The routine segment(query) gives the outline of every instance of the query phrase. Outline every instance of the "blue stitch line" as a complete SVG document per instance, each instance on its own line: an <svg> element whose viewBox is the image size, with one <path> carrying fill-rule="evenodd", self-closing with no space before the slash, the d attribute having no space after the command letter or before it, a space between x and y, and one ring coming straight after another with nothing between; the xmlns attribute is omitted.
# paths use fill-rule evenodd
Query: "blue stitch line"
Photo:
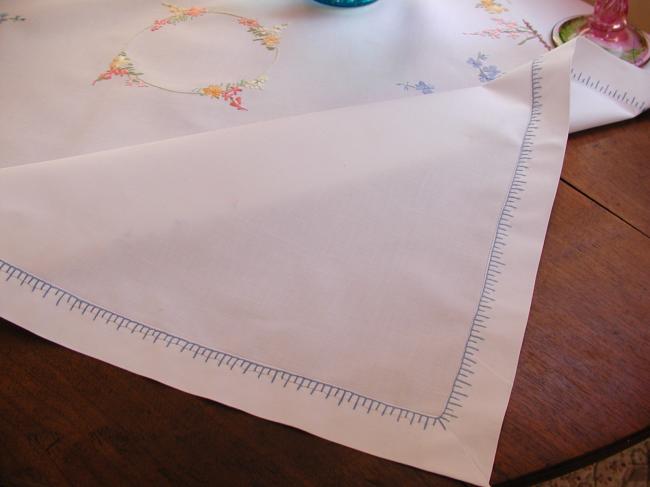
<svg viewBox="0 0 650 487"><path fill-rule="evenodd" d="M647 102L637 99L636 96L630 96L628 91L621 93L617 89L611 90L609 84L605 85L601 84L601 81L592 79L591 75L587 75L583 72L578 72L573 68L571 68L571 78L575 81L580 83L587 87L616 100L634 107L641 112L646 108Z"/></svg>
<svg viewBox="0 0 650 487"><path fill-rule="evenodd" d="M501 210L487 262L483 285L457 373L440 419L449 422L449 418L457 418L455 408L462 408L462 397L468 397L463 391L465 387L471 387L471 383L465 380L475 373L472 369L478 362L471 357L479 351L478 342L485 340L481 335L482 329L486 327L485 322L490 319L485 310L492 308L488 303L495 301L489 294L495 294L500 270L506 264L502 259L503 252L499 249L505 247L508 230L512 226L510 222L514 216L512 211L516 210L517 194L525 190L519 186L525 184L527 169L525 161L529 160L532 152L533 144L541 114L542 105L541 100L541 62L537 60L532 63L531 70L531 108L529 120L521 145L518 158L507 194ZM445 425L440 421L441 426L446 429Z"/></svg>
<svg viewBox="0 0 650 487"><path fill-rule="evenodd" d="M393 412L398 411L396 422L404 416L412 426L417 416L417 424L423 424L423 431L431 424L433 428L438 424L445 430L451 418L457 419L456 408L462 408L462 399L469 396L462 390L472 385L468 381L474 373L472 369L477 363L472 356L479 351L478 345L485 339L481 335L481 329L486 327L485 322L489 319L488 310L493 308L488 304L496 300L488 294L496 293L497 276L501 273L500 269L505 265L501 257L511 223L518 198L516 194L523 192L527 167L525 161L530 160L535 134L541 113L540 76L541 69L539 61L535 61L531 68L532 102L530 117L522 142L518 159L507 195L500 214L489 254L481 293L466 341L460 364L442 413L436 416L423 414L412 410L402 408L329 384L283 370L256 363L231 354L200 345L117 314L74 295L0 259L0 271L7 274L6 282L16 277L22 287L27 282L33 292L39 290L45 299L53 289L57 307L64 298L68 304L72 301L71 311L77 306L83 316L87 310L95 322L99 316L108 323L114 322L118 331L123 327L133 334L141 332L143 341L151 335L153 344L160 339L168 349L173 344L182 354L186 349L193 353L194 360L197 356L205 357L205 363L213 359L220 368L224 361L231 371L237 365L244 375L252 366L260 379L265 374L273 384L279 374L284 388L290 383L295 384L297 393L307 383L305 389L310 390L310 396L319 391L326 401L332 395L339 400L337 405L341 406L345 398L355 411L361 401L361 411L369 401L366 415L375 412L383 416L389 411L388 416L393 416Z"/></svg>

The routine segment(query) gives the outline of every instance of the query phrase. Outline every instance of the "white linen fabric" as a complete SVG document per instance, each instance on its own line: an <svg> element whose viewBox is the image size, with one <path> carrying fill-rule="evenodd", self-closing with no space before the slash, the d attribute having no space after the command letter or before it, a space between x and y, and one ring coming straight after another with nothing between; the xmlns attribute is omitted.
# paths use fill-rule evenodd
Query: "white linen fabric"
<svg viewBox="0 0 650 487"><path fill-rule="evenodd" d="M581 39L529 62L545 49L533 38L520 46L479 53L486 43L503 40L463 34L493 21L483 8L451 6L444 2L380 2L366 9L337 11L307 3L280 0L271 2L220 2L216 11L184 10L185 20L151 24L152 2L99 2L78 6L76 17L66 3L6 3L29 20L0 23L0 62L11 67L3 78L0 195L0 315L52 341L170 385L373 454L481 485L487 485L523 338L538 262L560 172L568 129L629 118L645 108L650 97L648 75ZM113 75L90 84L121 48L145 75ZM501 13L527 10L539 25L551 25L564 2L548 2L548 11L524 1ZM233 87L210 82L210 52L222 45L218 65L225 80L244 79L242 92L223 94ZM231 55L225 47L236 37L251 55ZM250 87L260 74L269 73L262 92ZM261 32L257 20L267 26L291 25Z"/></svg>

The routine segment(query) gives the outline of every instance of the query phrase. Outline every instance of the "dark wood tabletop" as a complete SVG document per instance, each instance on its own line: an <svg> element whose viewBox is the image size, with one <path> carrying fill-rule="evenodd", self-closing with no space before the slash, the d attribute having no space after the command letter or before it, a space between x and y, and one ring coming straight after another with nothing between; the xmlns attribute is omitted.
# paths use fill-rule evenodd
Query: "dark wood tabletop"
<svg viewBox="0 0 650 487"><path fill-rule="evenodd" d="M650 111L635 120L571 135L545 244L518 371L502 431L491 482L495 484L527 476L603 448L650 426ZM43 340L0 319L0 486L256 485L326 485L447 486L461 483L410 467L383 460L171 388Z"/></svg>

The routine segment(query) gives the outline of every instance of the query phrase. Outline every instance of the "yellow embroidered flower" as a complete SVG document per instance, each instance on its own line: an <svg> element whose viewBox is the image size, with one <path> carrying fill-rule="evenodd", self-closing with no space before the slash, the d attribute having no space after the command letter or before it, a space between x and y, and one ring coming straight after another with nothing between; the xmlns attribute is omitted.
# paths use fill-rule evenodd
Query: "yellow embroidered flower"
<svg viewBox="0 0 650 487"><path fill-rule="evenodd" d="M262 36L262 41L263 45L269 48L273 48L277 47L280 41L280 37L278 35L274 34L268 34L263 37Z"/></svg>
<svg viewBox="0 0 650 487"><path fill-rule="evenodd" d="M175 16L179 16L183 15L183 11L184 9L175 5L167 3L162 4L167 7L172 15Z"/></svg>
<svg viewBox="0 0 650 487"><path fill-rule="evenodd" d="M207 12L207 8L195 7L195 6L187 8L180 7L175 5L166 3L165 5L169 10L173 17L177 17L188 16L194 17L202 15Z"/></svg>
<svg viewBox="0 0 650 487"><path fill-rule="evenodd" d="M223 95L224 91L220 86L214 85L209 85L209 86L201 89L201 93L206 96L208 96L217 99L219 98Z"/></svg>
<svg viewBox="0 0 650 487"><path fill-rule="evenodd" d="M126 68L129 63L129 60L125 55L121 54L113 58L113 59L110 64L110 70L119 70L125 68Z"/></svg>
<svg viewBox="0 0 650 487"><path fill-rule="evenodd" d="M499 14L509 10L493 0L480 0L480 4L476 6L483 8L488 12L494 14Z"/></svg>

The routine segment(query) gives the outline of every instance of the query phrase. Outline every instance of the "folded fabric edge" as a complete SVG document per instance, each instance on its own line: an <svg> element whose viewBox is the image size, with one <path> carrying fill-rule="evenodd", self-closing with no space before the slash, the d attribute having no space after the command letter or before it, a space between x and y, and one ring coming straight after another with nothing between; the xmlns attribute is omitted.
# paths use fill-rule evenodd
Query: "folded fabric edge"
<svg viewBox="0 0 650 487"><path fill-rule="evenodd" d="M576 40L578 53L571 67L571 116L570 133L575 133L583 130L631 119L639 115L650 108L650 71L642 69L611 54L588 39L579 36Z"/></svg>
<svg viewBox="0 0 650 487"><path fill-rule="evenodd" d="M372 453L379 456L384 456L388 458L410 464L414 464L412 460L408 459L404 461L401 459L402 455L394 452L387 454L378 453L376 448L371 448L360 446L354 446L355 448ZM287 422L290 424L295 425L295 421L293 419L287 420L278 419L270 414L268 416L262 412L261 413L259 408L251 406L250 410L245 408L240 405L240 399L233 400L233 402L237 407L248 411L259 416L266 417L273 420L283 422ZM465 480L476 483L482 485L487 485L489 478L486 479L486 474L481 468L477 468L477 472L469 474L462 479ZM179 387L175 384L173 380L162 380L157 378L156 374L146 373L146 372L142 374L156 379L166 383L173 382L169 384L181 389L186 390L186 387ZM495 85L491 87L486 87L486 89L494 90L495 89L501 89L500 87L508 81L504 78L500 83ZM198 395L201 395L205 397L213 398L214 392L211 392L210 395L205 395L200 392L196 392L192 390L187 392L192 392ZM425 459L421 459L422 463L414 466L420 466L420 468L429 469L425 466L420 465L428 465L429 462ZM307 427L297 426L308 431L313 432L316 428L312 427ZM318 432L314 434L318 434L320 436L327 437L332 435L328 434L330 433ZM445 474L444 469L437 465L435 471ZM220 395L216 400L220 402L228 403L228 401L223 399ZM291 413L300 417L301 413L295 410ZM176 371L167 371L173 378ZM468 463L473 464L475 463L474 459L470 457ZM339 110L354 109L359 107L351 107L344 109L337 109ZM451 95L458 92L447 92L450 97ZM125 147L120 149L115 149L115 151L125 150ZM454 476L459 477L458 473L453 474L448 474ZM441 452L437 453L442 457L445 455ZM331 438L335 441L341 441L337 438ZM109 362L114 363L112 360L105 360ZM402 103L404 101L400 100L396 102ZM396 103L394 102L381 102L384 103ZM272 121L270 122L260 122L263 123L273 123ZM190 137L194 137L198 135L187 136ZM278 414L281 418L282 415L279 412ZM201 390L201 387L197 387L198 390ZM354 443L354 441L350 440L350 443ZM468 468L466 464L463 468ZM83 348L80 344L79 349ZM120 363L115 365L122 366ZM75 156L75 158L69 158L74 159L79 156ZM389 453L391 448L388 448ZM565 48L569 50L569 47ZM33 329L30 326L29 329ZM53 341L59 341L58 339ZM442 94L437 96L442 96ZM427 449L422 449L425 451ZM492 460L493 463L493 457Z"/></svg>

